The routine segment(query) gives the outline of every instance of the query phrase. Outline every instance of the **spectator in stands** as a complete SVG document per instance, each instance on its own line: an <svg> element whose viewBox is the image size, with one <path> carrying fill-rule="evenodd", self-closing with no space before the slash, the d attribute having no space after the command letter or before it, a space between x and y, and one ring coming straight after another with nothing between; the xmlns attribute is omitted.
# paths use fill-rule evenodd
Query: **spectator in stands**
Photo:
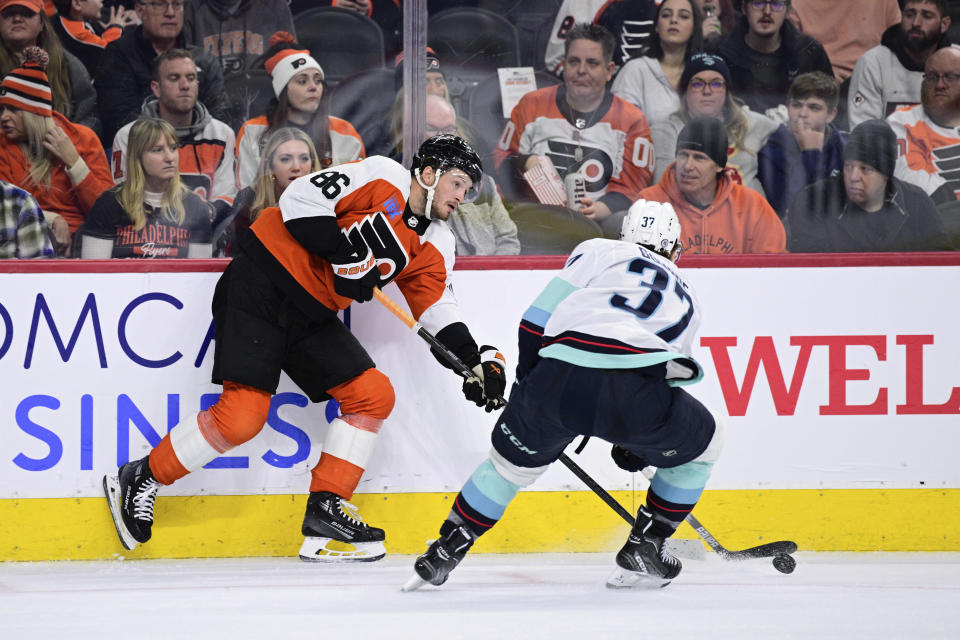
<svg viewBox="0 0 960 640"><path fill-rule="evenodd" d="M677 137L683 126L695 118L704 117L717 118L723 122L732 148L727 163L727 170L732 180L763 193L763 188L757 176L758 166L757 154L779 125L773 120L743 107L730 90L730 72L722 58L711 54L695 54L687 64L680 82L680 110L652 127L652 136L656 153L656 174L654 182L660 179L668 165L675 160Z"/></svg>
<svg viewBox="0 0 960 640"><path fill-rule="evenodd" d="M791 252L848 252L948 250L952 248L934 203L919 187L902 182L893 176L897 152L896 136L888 124L881 120L869 120L857 126L850 135L844 153L844 167L841 175L820 181L803 189L791 204L788 213L790 236L789 248Z"/></svg>
<svg viewBox="0 0 960 640"><path fill-rule="evenodd" d="M50 237L50 232L43 213L35 199L26 191L4 181L0 180L0 259L14 258L18 259L49 258L55 257L55 253Z"/></svg>
<svg viewBox="0 0 960 640"><path fill-rule="evenodd" d="M686 64L692 55L702 50L700 12L691 0L664 0L657 8L655 17L654 30L650 37L648 47L642 56L633 58L625 64L616 77L612 86L613 93L641 109L651 126L679 109L680 103L677 90Z"/></svg>
<svg viewBox="0 0 960 640"><path fill-rule="evenodd" d="M882 35L881 44L869 50L857 62L852 73L848 103L849 126L854 127L867 119L883 119L899 107L918 104L920 99L922 76L926 60L935 50L951 45L947 33L950 23L947 0L904 0L901 23L887 29Z"/></svg>
<svg viewBox="0 0 960 640"><path fill-rule="evenodd" d="M80 258L211 258L211 226L208 205L181 182L178 167L179 158L177 133L171 123L157 118L140 118L133 123L129 133L129 154L125 155L124 181L106 192L97 200L80 230Z"/></svg>
<svg viewBox="0 0 960 640"><path fill-rule="evenodd" d="M153 61L153 79L151 87L154 97L145 101L140 113L140 118L161 118L175 127L179 145L179 181L213 207L212 219L220 218L229 211L237 191L235 167L235 134L227 124L213 117L202 103L198 101L199 71L190 51L174 48L166 51ZM119 183L126 179L128 138L134 123L129 123L118 131L113 141L111 160L114 180Z"/></svg>
<svg viewBox="0 0 960 640"><path fill-rule="evenodd" d="M31 193L45 213L61 215L69 229L58 229L58 222L50 221L60 253L66 251L71 242L70 235L77 230L98 197L113 184L103 148L94 132L87 127L72 122L52 108L52 92L44 70L47 60L47 53L37 47L29 47L22 52L24 65L8 73L0 83L0 128L3 134L0 138L0 178Z"/></svg>
<svg viewBox="0 0 960 640"><path fill-rule="evenodd" d="M447 221L456 239L456 255L516 255L521 252L516 225L510 217L499 195L496 183L490 175L484 174L475 200L462 202ZM436 95L428 95L426 99L425 127L423 134L423 141L438 134L452 134L464 137L458 128L458 120L454 107L445 99Z"/></svg>
<svg viewBox="0 0 960 640"><path fill-rule="evenodd" d="M50 19L54 30L64 48L81 62L90 76L95 76L100 57L107 44L119 38L124 27L137 23L136 13L116 6L111 9L107 23L100 21L103 0L53 0L58 12Z"/></svg>
<svg viewBox="0 0 960 640"><path fill-rule="evenodd" d="M736 24L738 15L733 5L733 0L694 0L701 16L703 41L709 45L716 42L720 37L733 31Z"/></svg>
<svg viewBox="0 0 960 640"><path fill-rule="evenodd" d="M609 31L599 25L580 23L571 29L565 41L566 52L563 69L563 84L528 92L517 104L494 152L495 167L501 174L500 185L515 193L522 192L523 174L539 164L542 157L548 158L562 177L577 171L584 178L588 196L580 200L579 213L600 223L616 212L625 211L643 188L650 184L654 157L647 120L639 109L611 93L608 87L614 68L612 57L614 40Z"/></svg>
<svg viewBox="0 0 960 640"><path fill-rule="evenodd" d="M789 204L802 188L821 179L837 175L842 171L845 138L833 123L837 115L840 86L834 76L817 71L799 75L790 86L787 103L788 123L780 126L770 137L758 155L758 175L768 201L781 218L785 217Z"/></svg>
<svg viewBox="0 0 960 640"><path fill-rule="evenodd" d="M5 76L22 63L24 50L28 47L39 47L45 50L50 60L47 68L53 99L53 109L75 123L89 127L98 132L100 127L97 115L97 96L90 77L80 60L64 50L48 18L44 15L42 0L0 0L0 76Z"/></svg>
<svg viewBox="0 0 960 640"><path fill-rule="evenodd" d="M276 99L271 105L266 115L254 118L243 124L237 137L237 153L239 184L240 188L252 185L256 179L263 139L281 127L290 126L302 129L314 143L322 168L364 158L365 150L361 137L349 122L329 115L329 94L325 87L323 69L309 52L298 45L290 33L279 32L271 38L265 66L272 77L272 84Z"/></svg>
<svg viewBox="0 0 960 640"><path fill-rule="evenodd" d="M436 53L431 47L426 47L425 78L427 95L437 95L449 101L450 95L445 76ZM403 86L403 51L395 57L394 66L394 89L399 93Z"/></svg>
<svg viewBox="0 0 960 640"><path fill-rule="evenodd" d="M783 225L775 212L759 193L734 182L724 169L727 161L728 139L723 123L715 117L695 118L680 131L676 146L676 160L668 166L659 183L642 191L639 198L671 203L679 218L682 230L681 242L684 253L709 254L753 253L779 253L785 251L785 233Z"/></svg>
<svg viewBox="0 0 960 640"><path fill-rule="evenodd" d="M717 43L715 52L724 58L730 70L731 80L730 85L733 92L753 110L762 113L784 104L791 81L799 74L818 70L832 75L832 66L823 46L813 38L802 33L790 22L785 19L791 0L742 0L743 15L732 32L722 37Z"/></svg>
<svg viewBox="0 0 960 640"><path fill-rule="evenodd" d="M143 24L126 30L120 38L108 44L102 54L96 77L101 118L103 122L103 139L111 141L122 126L138 117L143 101L151 95L153 59L168 49L180 48L189 50L199 70L199 99L216 119L225 120L229 119L229 103L225 94L222 72L215 58L198 47L184 44L182 33L184 0L136 0L136 12Z"/></svg>
<svg viewBox="0 0 960 640"><path fill-rule="evenodd" d="M200 46L219 61L225 79L259 67L271 36L278 31L294 33L295 29L288 0L194 0L185 7L183 36L186 43Z"/></svg>
<svg viewBox="0 0 960 640"><path fill-rule="evenodd" d="M960 195L960 113L960 48L946 47L937 51L927 58L921 89L921 104L899 109L886 118L898 139L900 153L895 172L897 178L919 187L938 204L957 200Z"/></svg>
<svg viewBox="0 0 960 640"><path fill-rule="evenodd" d="M611 57L615 67L621 66L629 60L642 54L654 27L654 17L657 4L655 0L617 0L613 2L609 0L564 0L557 13L545 53L545 68L554 73L561 74L566 51L565 42L571 29L578 23L591 23L603 26L613 35L615 42Z"/></svg>
<svg viewBox="0 0 960 640"><path fill-rule="evenodd" d="M801 31L821 43L827 53L832 65L834 75L841 83L850 78L857 61L866 51L881 44L881 35L889 28L900 24L901 16L898 0L803 0L791 0L788 18Z"/></svg>
<svg viewBox="0 0 960 640"><path fill-rule="evenodd" d="M249 235L249 228L263 209L277 205L280 196L293 179L318 171L322 168L312 141L303 130L293 127L281 127L267 137L257 170L257 177L252 186L246 187L239 192L229 219L217 228L214 239L215 252L217 256L236 256Z"/></svg>

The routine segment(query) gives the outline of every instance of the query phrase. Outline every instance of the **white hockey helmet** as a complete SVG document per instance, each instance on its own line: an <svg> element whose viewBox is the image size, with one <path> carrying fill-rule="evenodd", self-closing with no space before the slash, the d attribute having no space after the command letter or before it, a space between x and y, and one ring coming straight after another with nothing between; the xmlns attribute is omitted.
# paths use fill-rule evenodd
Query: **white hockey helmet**
<svg viewBox="0 0 960 640"><path fill-rule="evenodd" d="M623 220L620 234L621 240L641 245L669 258L674 259L673 253L678 246L681 229L678 217L671 203L651 201L640 199L632 204Z"/></svg>

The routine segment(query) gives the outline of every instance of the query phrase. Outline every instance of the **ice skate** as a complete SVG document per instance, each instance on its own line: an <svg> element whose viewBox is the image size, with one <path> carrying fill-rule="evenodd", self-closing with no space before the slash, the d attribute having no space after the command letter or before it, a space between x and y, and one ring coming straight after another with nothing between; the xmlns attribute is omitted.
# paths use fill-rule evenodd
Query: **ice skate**
<svg viewBox="0 0 960 640"><path fill-rule="evenodd" d="M652 516L645 508L641 506L637 520L625 545L616 556L616 568L607 580L607 586L611 588L658 588L666 586L681 572L682 563L668 551L665 545L665 538L648 534L652 522Z"/></svg>
<svg viewBox="0 0 960 640"><path fill-rule="evenodd" d="M129 462L120 467L116 475L105 475L103 479L103 488L118 535L123 546L132 551L138 544L147 542L151 537L155 496L160 485L153 476L149 466L149 455L139 460Z"/></svg>
<svg viewBox="0 0 960 640"><path fill-rule="evenodd" d="M302 530L305 540L299 552L300 559L309 562L326 562L330 563L351 562L370 562L382 559L385 555L384 539L385 535L383 529L370 526L363 521L356 507L335 494L328 492L311 492L307 504Z"/></svg>
<svg viewBox="0 0 960 640"><path fill-rule="evenodd" d="M443 523L440 530L441 538L433 541L426 552L415 561L414 568L417 575L412 578L402 587L402 591L413 591L428 582L436 586L442 585L447 580L450 573L464 557L474 542L474 538L465 527L456 525L448 520Z"/></svg>

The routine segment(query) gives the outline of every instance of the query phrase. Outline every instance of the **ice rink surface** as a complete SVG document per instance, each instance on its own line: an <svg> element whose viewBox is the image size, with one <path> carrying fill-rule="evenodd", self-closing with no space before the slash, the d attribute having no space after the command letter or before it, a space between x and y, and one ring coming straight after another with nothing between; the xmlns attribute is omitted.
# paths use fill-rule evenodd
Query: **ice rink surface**
<svg viewBox="0 0 960 640"><path fill-rule="evenodd" d="M778 574L767 559L731 564L711 555L703 560L686 560L683 572L668 588L657 590L611 590L604 587L614 554L469 555L442 588L427 586L414 593L401 593L399 587L412 573L412 556L393 556L372 564L331 565L309 564L290 558L13 563L0 564L0 639L13 640L24 638L86 639L205 638L284 640L293 638L346 639L384 638L392 640L433 638L538 639L636 638L645 640L826 638L903 639L960 638L960 553L869 554L799 553L797 570L791 575Z"/></svg>

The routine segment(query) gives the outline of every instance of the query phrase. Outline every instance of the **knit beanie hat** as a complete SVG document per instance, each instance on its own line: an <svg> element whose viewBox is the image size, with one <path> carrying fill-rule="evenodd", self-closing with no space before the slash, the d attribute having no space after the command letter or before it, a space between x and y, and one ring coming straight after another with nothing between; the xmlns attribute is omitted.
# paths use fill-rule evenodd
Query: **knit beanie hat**
<svg viewBox="0 0 960 640"><path fill-rule="evenodd" d="M282 48L263 63L265 67L272 77L272 85L275 95L278 99L283 90L294 76L302 71L309 69L319 70L322 79L324 75L322 67L310 54L309 50L293 48L298 46L293 35L283 31L278 31L269 39L269 47L272 48L281 43L289 44L289 47Z"/></svg>
<svg viewBox="0 0 960 640"><path fill-rule="evenodd" d="M859 161L872 167L889 178L893 176L897 155L897 138L889 124L883 120L874 119L863 122L854 128L850 134L844 150L844 161L851 160Z"/></svg>
<svg viewBox="0 0 960 640"><path fill-rule="evenodd" d="M686 64L682 73L679 85L682 91L686 90L688 84L695 74L705 70L716 71L722 75L728 87L731 85L731 77L729 69L725 61L719 56L707 53L699 53L692 55Z"/></svg>
<svg viewBox="0 0 960 640"><path fill-rule="evenodd" d="M40 47L33 46L25 48L22 53L23 61L22 66L14 69L4 77L0 85L0 103L13 108L28 111L41 116L52 117L52 96L48 78L44 70L49 60L48 54Z"/></svg>
<svg viewBox="0 0 960 640"><path fill-rule="evenodd" d="M710 117L701 117L693 120L684 126L677 139L676 151L691 150L702 152L712 159L721 169L726 166L728 153L728 138L724 126L718 119Z"/></svg>
<svg viewBox="0 0 960 640"><path fill-rule="evenodd" d="M440 65L440 61L435 51L430 47L426 47L425 68L425 72L436 72L444 75ZM399 90L403 84L403 67L404 53L401 51L395 58L394 62L395 68L395 90Z"/></svg>

